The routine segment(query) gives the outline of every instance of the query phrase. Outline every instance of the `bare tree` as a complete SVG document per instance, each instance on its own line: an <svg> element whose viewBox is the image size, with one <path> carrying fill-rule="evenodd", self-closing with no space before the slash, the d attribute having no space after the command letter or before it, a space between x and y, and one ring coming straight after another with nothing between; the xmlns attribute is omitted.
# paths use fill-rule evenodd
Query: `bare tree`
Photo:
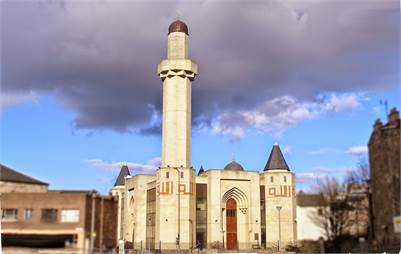
<svg viewBox="0 0 401 254"><path fill-rule="evenodd" d="M368 223L368 211L367 186L366 182L369 177L369 166L365 159L360 159L356 168L348 173L343 183L334 177L328 177L318 180L317 185L317 190L320 194L322 200L321 204L311 216L312 221L323 230L327 240L333 243L334 249L340 251L341 244L349 235L358 236L367 235Z"/></svg>
<svg viewBox="0 0 401 254"><path fill-rule="evenodd" d="M351 213L349 214L349 218L353 223L352 231L351 234L356 234L359 238L359 236L363 236L367 237L369 226L369 201L368 197L369 193L369 189L367 181L369 180L370 174L369 165L366 158L360 158L356 168L348 173L345 179L345 182L347 186L348 197L348 201L349 205L353 208Z"/></svg>
<svg viewBox="0 0 401 254"><path fill-rule="evenodd" d="M359 160L355 169L349 172L348 173L345 179L346 183L349 184L365 184L367 180L368 180L370 176L370 172L369 165L366 158L365 157L361 157Z"/></svg>
<svg viewBox="0 0 401 254"><path fill-rule="evenodd" d="M335 247L339 247L344 237L348 234L348 230L353 223L348 218L349 211L351 208L348 203L348 195L346 185L341 183L335 177L327 177L318 181L318 189L322 199L321 205L311 216L312 221L324 231L327 240L331 241Z"/></svg>

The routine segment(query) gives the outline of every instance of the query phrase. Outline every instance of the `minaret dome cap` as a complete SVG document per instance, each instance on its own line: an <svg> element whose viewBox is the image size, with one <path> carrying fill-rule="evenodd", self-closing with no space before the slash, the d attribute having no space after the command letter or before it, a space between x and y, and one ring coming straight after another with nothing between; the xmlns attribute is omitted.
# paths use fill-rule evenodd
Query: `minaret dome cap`
<svg viewBox="0 0 401 254"><path fill-rule="evenodd" d="M173 32L182 32L188 35L188 29L187 25L183 22L179 20L177 20L170 24L168 31L168 35L169 34Z"/></svg>

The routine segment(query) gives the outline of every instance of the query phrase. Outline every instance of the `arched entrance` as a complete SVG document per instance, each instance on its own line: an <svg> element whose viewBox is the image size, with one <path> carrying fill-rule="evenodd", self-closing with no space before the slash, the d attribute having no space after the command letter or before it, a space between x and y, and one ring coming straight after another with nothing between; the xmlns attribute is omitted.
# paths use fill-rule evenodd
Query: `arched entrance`
<svg viewBox="0 0 401 254"><path fill-rule="evenodd" d="M236 201L232 198L231 198L227 200L226 207L226 233L227 245L227 249L231 250L237 248L237 216L236 212L237 210L237 206Z"/></svg>

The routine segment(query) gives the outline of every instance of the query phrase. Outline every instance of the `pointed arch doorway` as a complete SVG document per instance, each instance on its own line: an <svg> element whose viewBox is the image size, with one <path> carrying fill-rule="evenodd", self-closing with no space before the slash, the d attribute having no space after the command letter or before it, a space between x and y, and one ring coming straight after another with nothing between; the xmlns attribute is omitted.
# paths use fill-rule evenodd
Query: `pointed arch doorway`
<svg viewBox="0 0 401 254"><path fill-rule="evenodd" d="M227 245L227 249L232 250L237 248L237 216L236 212L237 210L237 206L236 201L232 198L231 198L227 200L226 207L226 233Z"/></svg>

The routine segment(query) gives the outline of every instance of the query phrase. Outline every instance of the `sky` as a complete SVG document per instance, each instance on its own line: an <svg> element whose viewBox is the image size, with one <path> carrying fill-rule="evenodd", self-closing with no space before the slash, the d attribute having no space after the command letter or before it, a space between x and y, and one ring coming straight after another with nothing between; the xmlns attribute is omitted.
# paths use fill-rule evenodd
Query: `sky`
<svg viewBox="0 0 401 254"><path fill-rule="evenodd" d="M342 177L357 166L359 160L367 158L367 145L374 121L379 118L386 122L385 106L379 103L387 99L388 106L400 108L400 1L387 0L272 1L45 1L1 2L1 84L0 105L1 163L50 184L50 189L96 189L105 194L111 189L122 164L127 164L133 174L153 172L160 162L161 148L161 82L156 74L156 66L166 55L167 26L179 16L189 27L190 43L190 58L199 65L199 74L193 83L192 106L192 164L194 168L219 169L234 159L247 170L263 170L274 142L279 144L291 169L296 174L298 190L311 191L319 178L329 176Z"/></svg>

